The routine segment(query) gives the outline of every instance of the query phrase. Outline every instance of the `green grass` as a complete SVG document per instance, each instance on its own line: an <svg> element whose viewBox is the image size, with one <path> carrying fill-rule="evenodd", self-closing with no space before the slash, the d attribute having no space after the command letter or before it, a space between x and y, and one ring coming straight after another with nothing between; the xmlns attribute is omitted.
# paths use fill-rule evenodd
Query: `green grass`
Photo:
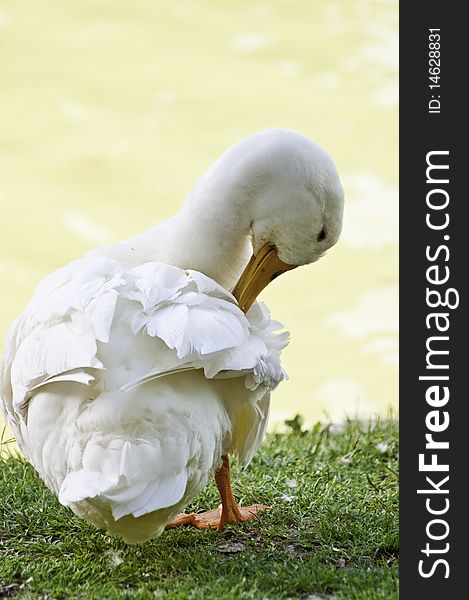
<svg viewBox="0 0 469 600"><path fill-rule="evenodd" d="M391 421L362 425L352 420L341 429L319 423L311 431L303 432L299 420L290 422L291 433L269 435L249 469L242 471L234 464L233 477L235 493L242 504L259 502L272 505L272 509L256 521L227 529L222 534L183 527L165 532L161 538L140 546L127 546L81 521L59 503L40 481L31 467L23 461L12 457L0 462L0 597L64 599L122 598L227 599L278 599L282 598L368 600L397 598L398 574L398 425ZM196 511L216 506L219 501L215 486L210 484L190 508Z"/></svg>

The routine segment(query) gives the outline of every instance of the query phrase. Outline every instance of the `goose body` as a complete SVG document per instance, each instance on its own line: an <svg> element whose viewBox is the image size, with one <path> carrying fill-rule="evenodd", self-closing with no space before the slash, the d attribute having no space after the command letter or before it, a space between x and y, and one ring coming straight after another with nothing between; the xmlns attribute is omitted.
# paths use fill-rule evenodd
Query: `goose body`
<svg viewBox="0 0 469 600"><path fill-rule="evenodd" d="M245 465L252 459L265 434L271 392L285 377L279 354L289 341L280 324L271 320L267 307L255 301L246 313L231 292L252 252L256 253L267 243L274 244L281 260L294 266L316 260L336 239L340 230L342 193L332 161L309 140L295 133L268 129L229 149L197 184L180 213L155 228L116 245L95 250L48 276L39 286L24 313L14 323L8 335L0 377L1 406L15 434L19 447L51 490L79 516L133 544L158 536L166 526L201 490L220 467L223 455L236 454ZM276 213L276 193L287 193L292 179L304 181L306 187L317 185L300 170L309 169L298 158L298 145L316 159L315 170L320 189L308 224L307 243L299 244L304 218L296 225ZM288 176L271 192L272 171L283 167ZM321 245L316 228L328 229L330 238ZM334 196L337 210L328 210L329 196ZM264 204L267 193L271 201L266 210ZM292 236L281 234L291 226Z"/></svg>

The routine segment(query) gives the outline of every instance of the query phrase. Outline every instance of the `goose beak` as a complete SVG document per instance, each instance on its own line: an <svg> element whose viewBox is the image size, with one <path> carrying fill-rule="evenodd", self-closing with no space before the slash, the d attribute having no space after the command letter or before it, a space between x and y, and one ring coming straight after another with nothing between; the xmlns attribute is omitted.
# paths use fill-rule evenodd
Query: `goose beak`
<svg viewBox="0 0 469 600"><path fill-rule="evenodd" d="M298 266L285 263L279 259L276 249L272 246L266 243L260 250L257 256L253 255L250 260L237 283L233 289L232 293L237 300L240 307L245 313L247 312L261 291L274 279L283 273Z"/></svg>

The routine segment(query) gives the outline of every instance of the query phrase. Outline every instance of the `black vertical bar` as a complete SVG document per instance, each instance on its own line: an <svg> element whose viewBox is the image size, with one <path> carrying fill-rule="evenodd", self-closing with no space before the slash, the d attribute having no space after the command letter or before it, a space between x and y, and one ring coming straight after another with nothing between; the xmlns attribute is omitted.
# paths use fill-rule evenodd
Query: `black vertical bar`
<svg viewBox="0 0 469 600"><path fill-rule="evenodd" d="M400 412L401 434L401 598L440 599L450 592L454 598L469 597L466 579L469 571L466 566L469 492L465 489L469 465L468 447L469 443L468 396L465 374L469 371L467 293L469 242L468 218L469 194L464 185L469 153L464 139L468 128L465 93L467 74L467 23L463 16L464 3L428 1L424 2L405 2L400 5L400 258L401 341ZM448 465L449 471L419 471L419 454L427 466L433 459L440 465ZM437 306L432 308L428 303L439 304L436 292L427 299L427 289L436 291L454 307ZM449 448L425 448L431 433L431 440L449 443ZM449 169L432 169L426 177L427 158L435 164L448 165ZM432 350L449 350L449 354L428 355L428 342ZM427 217L434 228L446 223L446 213L449 220L448 227L433 229L426 221ZM444 387L449 390L449 400L444 404ZM449 197L447 208L433 208L427 204L443 206ZM419 379L419 377L446 377L450 379ZM433 396L427 389L435 385ZM431 151L442 152L428 157ZM441 314L438 319L430 314Z"/></svg>

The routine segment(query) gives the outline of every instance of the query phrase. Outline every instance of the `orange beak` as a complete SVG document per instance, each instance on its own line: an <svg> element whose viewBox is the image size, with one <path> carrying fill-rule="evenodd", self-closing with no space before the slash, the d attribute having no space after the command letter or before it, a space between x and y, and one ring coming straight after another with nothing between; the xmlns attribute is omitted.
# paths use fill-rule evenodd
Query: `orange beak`
<svg viewBox="0 0 469 600"><path fill-rule="evenodd" d="M253 255L233 289L232 293L236 298L241 309L246 313L256 299L259 294L270 282L281 274L298 266L285 263L278 258L276 249L268 244L265 244L260 250L256 257Z"/></svg>

